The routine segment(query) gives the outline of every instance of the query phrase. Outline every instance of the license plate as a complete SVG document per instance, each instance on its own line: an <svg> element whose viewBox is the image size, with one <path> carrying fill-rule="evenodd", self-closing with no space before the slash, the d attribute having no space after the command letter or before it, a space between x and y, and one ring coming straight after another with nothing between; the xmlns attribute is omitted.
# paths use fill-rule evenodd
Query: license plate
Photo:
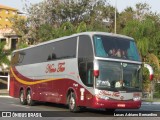
<svg viewBox="0 0 160 120"><path fill-rule="evenodd" d="M117 104L117 107L125 107L125 104Z"/></svg>

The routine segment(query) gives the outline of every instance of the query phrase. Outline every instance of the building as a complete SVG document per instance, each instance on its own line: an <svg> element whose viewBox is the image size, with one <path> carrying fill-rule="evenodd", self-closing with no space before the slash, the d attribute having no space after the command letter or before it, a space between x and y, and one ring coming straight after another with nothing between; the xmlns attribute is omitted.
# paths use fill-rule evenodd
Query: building
<svg viewBox="0 0 160 120"><path fill-rule="evenodd" d="M4 50L6 51L8 50L12 50L16 49L16 44L19 39L20 36L16 35L16 34L12 28L13 23L11 22L11 18L12 18L16 15L20 15L17 13L19 13L18 9L10 7L3 5L0 4L0 42L5 42ZM7 89L8 85L9 81L8 83L8 78L9 66L5 64L2 64L0 67L0 89ZM12 56L8 56L9 60L11 57Z"/></svg>
<svg viewBox="0 0 160 120"><path fill-rule="evenodd" d="M14 16L15 15L16 15L18 10L17 9L6 6L0 4L0 29L7 28L11 28L12 27L12 23L10 22L9 18Z"/></svg>

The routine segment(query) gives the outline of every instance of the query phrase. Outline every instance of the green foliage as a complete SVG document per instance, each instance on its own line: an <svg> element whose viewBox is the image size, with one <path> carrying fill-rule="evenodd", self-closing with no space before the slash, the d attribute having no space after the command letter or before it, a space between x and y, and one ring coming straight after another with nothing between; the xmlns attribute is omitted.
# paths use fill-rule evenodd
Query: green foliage
<svg viewBox="0 0 160 120"><path fill-rule="evenodd" d="M143 67L143 82L142 87L144 92L149 92L150 90L150 86L149 73L148 69Z"/></svg>
<svg viewBox="0 0 160 120"><path fill-rule="evenodd" d="M45 24L41 25L37 31L37 36L39 37L39 41L43 41L41 42L46 41L53 39L54 37L54 31L53 27L52 27L48 24Z"/></svg>
<svg viewBox="0 0 160 120"><path fill-rule="evenodd" d="M142 56L146 56L148 52L149 44L149 43L148 39L144 37L145 38L143 38L138 41L137 40L137 45L140 52Z"/></svg>
<svg viewBox="0 0 160 120"><path fill-rule="evenodd" d="M32 6L26 9L29 15L27 21L29 28L28 35L35 40L35 44L48 40L55 38L64 36L69 35L75 33L87 31L107 31L106 25L102 24L102 20L107 18L107 16L112 16L113 18L113 13L112 15L110 14L115 12L110 10L111 6L106 4L108 2L105 0L92 1L88 0L77 1L71 0L60 1L58 0L50 0L48 1L43 1L37 4L31 5Z"/></svg>
<svg viewBox="0 0 160 120"><path fill-rule="evenodd" d="M0 64L2 67L2 64L7 64L8 66L10 62L8 58L7 57L8 54L9 56L10 52L11 51L5 51L4 49L4 45L7 43L3 42L1 43L0 44Z"/></svg>
<svg viewBox="0 0 160 120"><path fill-rule="evenodd" d="M78 33L87 31L87 27L85 22L81 22L77 28L76 32Z"/></svg>
<svg viewBox="0 0 160 120"><path fill-rule="evenodd" d="M75 28L71 22L66 22L62 24L59 29L59 33L60 37L65 36L71 35L71 34L75 33Z"/></svg>
<svg viewBox="0 0 160 120"><path fill-rule="evenodd" d="M20 42L18 45L18 49L20 49L28 47L28 44L27 44Z"/></svg>
<svg viewBox="0 0 160 120"><path fill-rule="evenodd" d="M160 98L160 84L158 83L156 84L155 85L155 90L156 92L154 94L154 98Z"/></svg>

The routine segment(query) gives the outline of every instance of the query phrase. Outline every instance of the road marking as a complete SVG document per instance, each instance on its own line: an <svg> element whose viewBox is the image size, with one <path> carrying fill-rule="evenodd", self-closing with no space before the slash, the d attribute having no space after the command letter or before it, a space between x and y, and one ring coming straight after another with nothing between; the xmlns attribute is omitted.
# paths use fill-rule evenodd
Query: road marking
<svg viewBox="0 0 160 120"><path fill-rule="evenodd" d="M14 104L10 104L17 107L21 107L29 109L31 107L27 106L20 105Z"/></svg>
<svg viewBox="0 0 160 120"><path fill-rule="evenodd" d="M6 96L0 95L0 98L14 98L10 96Z"/></svg>

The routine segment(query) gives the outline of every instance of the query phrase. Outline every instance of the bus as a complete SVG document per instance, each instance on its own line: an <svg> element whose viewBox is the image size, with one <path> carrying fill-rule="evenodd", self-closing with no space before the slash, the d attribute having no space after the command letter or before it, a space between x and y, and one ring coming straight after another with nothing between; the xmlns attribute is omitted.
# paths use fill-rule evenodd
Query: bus
<svg viewBox="0 0 160 120"><path fill-rule="evenodd" d="M141 107L142 85L142 62L135 43L134 39L130 37L122 35L110 33L102 32L81 32L83 33L74 34L70 36L67 36L48 41L37 45L22 49L13 51L12 55L10 71L10 89L9 93L11 97L19 98L22 105L29 104L27 105L33 106L36 101L49 102L68 105L70 111L75 112L79 111L83 108L88 107L86 108L102 109L106 110L125 109L137 109Z"/></svg>

